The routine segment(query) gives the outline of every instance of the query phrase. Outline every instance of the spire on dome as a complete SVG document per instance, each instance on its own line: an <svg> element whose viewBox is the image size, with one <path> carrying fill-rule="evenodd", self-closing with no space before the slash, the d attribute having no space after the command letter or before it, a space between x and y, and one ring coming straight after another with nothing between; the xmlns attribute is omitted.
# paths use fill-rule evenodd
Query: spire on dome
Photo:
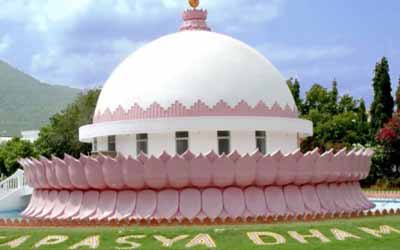
<svg viewBox="0 0 400 250"><path fill-rule="evenodd" d="M208 13L207 10L199 9L196 8L199 6L199 0L189 0L189 3L192 8L187 10L183 12L183 19L184 21L180 29L180 31L194 30L199 30L210 31L212 30L208 27L206 22Z"/></svg>
<svg viewBox="0 0 400 250"><path fill-rule="evenodd" d="M199 6L199 0L189 0L189 3L191 7L195 9L196 8Z"/></svg>

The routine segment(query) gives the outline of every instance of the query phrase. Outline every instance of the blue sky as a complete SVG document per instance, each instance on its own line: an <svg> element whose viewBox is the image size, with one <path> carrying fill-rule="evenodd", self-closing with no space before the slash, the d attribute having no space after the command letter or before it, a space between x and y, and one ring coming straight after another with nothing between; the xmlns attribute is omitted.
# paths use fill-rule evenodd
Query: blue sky
<svg viewBox="0 0 400 250"><path fill-rule="evenodd" d="M341 0L324 1L318 0L201 0L201 6L209 11L209 25L217 32L225 33L241 40L260 50L282 73L285 77L298 76L302 85L303 91L316 82L329 87L333 78L338 80L341 93L348 93L371 100L371 82L375 63L383 56L387 56L391 67L392 85L396 87L400 72L400 31L399 24L400 0L355 0L351 1ZM185 0L0 0L0 58L43 81L83 88L87 88L101 85L120 61L138 48L162 35L175 32L181 23L181 11L188 6Z"/></svg>

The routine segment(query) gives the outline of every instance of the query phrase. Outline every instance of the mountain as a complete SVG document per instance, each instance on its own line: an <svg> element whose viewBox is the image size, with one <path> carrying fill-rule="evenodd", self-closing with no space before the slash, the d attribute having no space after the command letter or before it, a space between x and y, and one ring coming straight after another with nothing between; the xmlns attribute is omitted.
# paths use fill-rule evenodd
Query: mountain
<svg viewBox="0 0 400 250"><path fill-rule="evenodd" d="M43 83L24 73L14 68L8 64L0 60L0 137L5 136L19 136L21 130L37 130L48 122L49 117L65 108L70 103L71 103L81 90L63 86L51 85Z"/></svg>

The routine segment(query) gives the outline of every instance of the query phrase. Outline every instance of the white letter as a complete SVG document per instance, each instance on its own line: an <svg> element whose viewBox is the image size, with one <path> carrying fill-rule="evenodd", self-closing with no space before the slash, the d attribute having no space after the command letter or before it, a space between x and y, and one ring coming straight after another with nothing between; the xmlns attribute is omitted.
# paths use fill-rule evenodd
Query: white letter
<svg viewBox="0 0 400 250"><path fill-rule="evenodd" d="M317 230L310 230L311 235L302 235L295 231L289 231L288 234L294 239L303 244L307 244L309 242L304 238L317 238L321 240L321 242L325 243L330 242L330 240L320 232Z"/></svg>
<svg viewBox="0 0 400 250"><path fill-rule="evenodd" d="M348 232L335 228L334 228L332 229L331 230L331 231L335 238L340 241L344 241L347 238L351 238L360 239L360 237L352 234Z"/></svg>
<svg viewBox="0 0 400 250"><path fill-rule="evenodd" d="M44 238L37 243L36 243L34 247L37 248L44 245L53 245L60 244L68 240L68 236L64 235L49 235Z"/></svg>
<svg viewBox="0 0 400 250"><path fill-rule="evenodd" d="M20 237L11 241L1 244L0 247L7 246L11 248L16 248L23 244L24 242L30 238L30 236L24 236Z"/></svg>
<svg viewBox="0 0 400 250"><path fill-rule="evenodd" d="M364 227L360 227L359 229L378 238L381 238L382 236L382 234L390 234L391 232L395 232L400 234L400 230L394 228L386 225L381 225L383 226L380 226L379 230L376 230Z"/></svg>
<svg viewBox="0 0 400 250"><path fill-rule="evenodd" d="M187 243L185 247L188 248L195 247L193 246L203 245L209 248L216 248L216 245L211 237L207 234L199 234L194 238L188 243Z"/></svg>
<svg viewBox="0 0 400 250"><path fill-rule="evenodd" d="M160 241L164 247L171 247L174 243L187 238L189 236L187 235L181 235L176 237L172 239L169 239L163 236L159 235L154 235L156 236L152 236L157 240Z"/></svg>
<svg viewBox="0 0 400 250"><path fill-rule="evenodd" d="M130 241L128 240L133 239L141 239L146 237L146 235L129 235L131 236L126 236L118 238L116 241L117 244L121 244L130 245L127 247L116 247L116 249L120 249L121 250L125 249L127 250L136 249L140 247L142 245L136 242Z"/></svg>
<svg viewBox="0 0 400 250"><path fill-rule="evenodd" d="M99 247L100 243L100 236L98 235L94 236L90 236L83 240L68 248L72 250L77 249L81 247L87 247L90 249L96 249Z"/></svg>
<svg viewBox="0 0 400 250"><path fill-rule="evenodd" d="M254 244L259 245L273 245L284 244L286 243L286 239L282 236L278 234L270 232L248 232L247 235L251 241L253 241ZM261 236L268 236L273 238L276 240L273 242L266 242L261 239Z"/></svg>

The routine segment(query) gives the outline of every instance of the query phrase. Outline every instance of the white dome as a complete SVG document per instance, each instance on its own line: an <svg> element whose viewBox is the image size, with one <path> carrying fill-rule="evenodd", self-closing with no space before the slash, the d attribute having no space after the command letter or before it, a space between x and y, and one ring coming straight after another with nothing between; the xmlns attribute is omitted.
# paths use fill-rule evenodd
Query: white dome
<svg viewBox="0 0 400 250"><path fill-rule="evenodd" d="M129 110L135 103L144 109L156 102L166 109L177 101L184 105L189 107L199 100L210 106L222 100L232 107L243 100L253 107L261 101L271 107L276 101L282 108L288 105L291 109L295 109L295 103L285 80L275 67L264 57L254 49L235 39L218 33L203 31L187 31L164 36L150 43L133 53L117 67L103 87L96 109L96 114L102 113L108 109L113 113L120 105L125 110Z"/></svg>

